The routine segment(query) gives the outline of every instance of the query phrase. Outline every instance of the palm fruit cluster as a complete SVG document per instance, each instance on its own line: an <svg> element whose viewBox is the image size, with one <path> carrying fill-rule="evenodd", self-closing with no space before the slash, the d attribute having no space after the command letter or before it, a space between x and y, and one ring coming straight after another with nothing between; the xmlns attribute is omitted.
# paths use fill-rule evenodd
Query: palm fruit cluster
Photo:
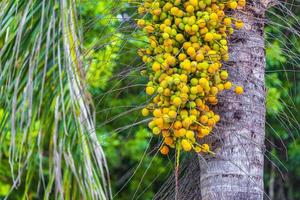
<svg viewBox="0 0 300 200"><path fill-rule="evenodd" d="M222 68L222 63L228 61L229 57L228 52L227 39L235 30L243 28L243 21L227 16L224 11L244 8L246 3L245 0L231 0L227 1L211 0L144 0L138 8L138 12L142 17L137 20L137 24L147 35L149 43L145 48L139 50L139 53L148 68L141 73L148 75L149 79L146 88L146 93L153 97L152 102L141 110L144 116L152 115L153 117L148 125L154 135L161 135L163 138L163 144L160 148L161 154L168 154L171 148L179 148L188 151L194 150L197 152L211 152L208 144L198 144L197 138L201 139L211 133L216 123L220 120L220 116L211 110L211 106L218 103L217 95L224 90L230 90L233 86L236 94L242 94L244 89L240 86L235 86L228 80L228 72Z"/></svg>

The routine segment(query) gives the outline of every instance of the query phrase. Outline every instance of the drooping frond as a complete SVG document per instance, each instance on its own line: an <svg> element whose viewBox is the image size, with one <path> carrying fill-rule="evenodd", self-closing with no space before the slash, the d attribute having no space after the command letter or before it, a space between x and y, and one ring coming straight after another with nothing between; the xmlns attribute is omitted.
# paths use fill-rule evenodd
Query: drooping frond
<svg viewBox="0 0 300 200"><path fill-rule="evenodd" d="M20 194L24 194L23 198L66 199L110 199L110 187L105 157L94 130L95 122L93 118L92 103L85 88L85 66L81 60L82 58L76 20L76 0L21 0L15 1L5 0L0 2L0 117L0 171L10 170L11 177L0 174L0 181L11 186L6 195L10 197ZM16 194L15 190L23 191Z"/></svg>

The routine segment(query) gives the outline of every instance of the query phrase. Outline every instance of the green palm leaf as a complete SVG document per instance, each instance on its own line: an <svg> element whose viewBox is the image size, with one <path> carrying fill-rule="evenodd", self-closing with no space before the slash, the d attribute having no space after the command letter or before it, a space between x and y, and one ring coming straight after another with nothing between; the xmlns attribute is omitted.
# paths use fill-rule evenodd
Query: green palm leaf
<svg viewBox="0 0 300 200"><path fill-rule="evenodd" d="M10 170L11 178L0 173L0 181L11 186L5 197L20 198L17 194L23 194L23 199L109 199L111 195L106 162L104 154L95 134L95 123L93 118L92 103L85 88L85 66L81 61L82 57L80 48L81 44L77 34L76 2L72 0L5 0L0 2L0 118L0 171Z"/></svg>

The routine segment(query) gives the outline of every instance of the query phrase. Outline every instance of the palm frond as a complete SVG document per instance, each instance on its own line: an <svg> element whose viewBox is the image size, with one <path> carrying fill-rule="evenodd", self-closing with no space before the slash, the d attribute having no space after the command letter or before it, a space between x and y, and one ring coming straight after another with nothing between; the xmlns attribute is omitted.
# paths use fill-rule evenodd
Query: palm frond
<svg viewBox="0 0 300 200"><path fill-rule="evenodd" d="M85 88L85 67L83 63L80 48L81 43L78 37L75 0L19 0L13 1L5 0L0 2L0 107L2 111L0 117L0 170L10 170L11 179L0 175L0 182L8 181L11 187L6 196L14 197L16 189L21 190L24 194L23 198L66 199L110 199L111 195L108 171L104 154L95 134L95 122L92 109L92 103Z"/></svg>

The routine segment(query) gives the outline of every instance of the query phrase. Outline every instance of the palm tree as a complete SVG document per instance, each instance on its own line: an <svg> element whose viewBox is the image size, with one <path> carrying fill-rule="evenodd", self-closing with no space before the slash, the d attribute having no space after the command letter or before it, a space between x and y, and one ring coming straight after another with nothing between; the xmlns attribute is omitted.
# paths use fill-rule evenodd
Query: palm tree
<svg viewBox="0 0 300 200"><path fill-rule="evenodd" d="M221 115L221 121L216 128L214 136L208 139L216 155L195 156L187 160L182 168L185 173L179 176L179 188L175 188L172 176L156 196L155 199L174 199L174 190L179 190L179 199L196 199L209 200L214 199L231 200L235 199L244 200L249 199L262 200L264 196L263 174L264 166L264 156L265 150L264 146L265 134L265 87L264 83L265 65L264 33L265 11L274 2L266 0L255 0L248 2L244 10L231 13L234 17L241 19L245 24L244 29L234 34L229 40L230 48L230 61L226 64L228 70L231 75L231 80L238 85L243 85L245 89L245 93L241 96L237 96L229 92L225 92L219 97L220 101L215 111Z"/></svg>
<svg viewBox="0 0 300 200"><path fill-rule="evenodd" d="M87 91L84 79L85 65L82 61L81 46L78 30L78 23L76 17L76 0L2 0L0 4L0 129L0 172L11 172L9 177L0 173L0 181L10 186L6 194L6 198L16 199L21 197L28 199L110 199L111 195L106 162L102 149L96 137L95 130L95 122L92 109L92 104Z"/></svg>

